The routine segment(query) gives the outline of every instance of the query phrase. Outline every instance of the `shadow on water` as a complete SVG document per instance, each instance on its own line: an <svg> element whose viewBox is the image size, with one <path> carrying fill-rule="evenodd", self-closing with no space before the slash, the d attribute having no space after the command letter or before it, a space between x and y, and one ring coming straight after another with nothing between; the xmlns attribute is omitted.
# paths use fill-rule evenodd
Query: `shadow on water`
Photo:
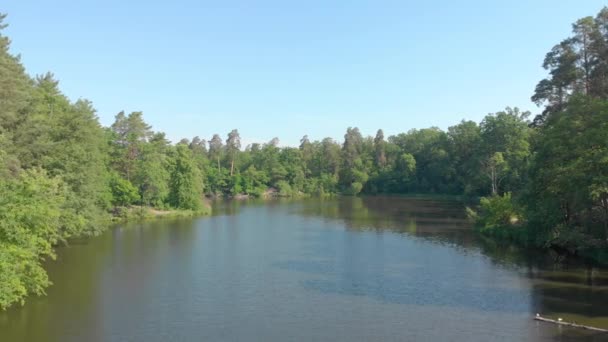
<svg viewBox="0 0 608 342"><path fill-rule="evenodd" d="M153 281L152 264L168 259L167 254L174 253L188 253L187 246L192 246L193 229L179 229L191 226L191 219L178 219L139 224L128 224L118 226L93 239L71 240L68 245L57 247L57 260L45 262L45 266L53 283L47 290L47 295L38 297L31 296L24 307L14 306L5 311L0 311L0 341L87 341L92 336L103 336L105 312L104 307L108 306L108 298L112 298L119 306L128 304L133 307L147 298L141 293L148 283ZM121 311L111 314L117 320L129 318L121 316ZM167 228L166 222L171 222L171 228Z"/></svg>
<svg viewBox="0 0 608 342"><path fill-rule="evenodd" d="M466 254L478 253L484 256L486 261L500 268L515 272L527 280L527 287L502 288L496 286L488 288L476 286L475 282L453 282L448 268L441 270L441 260L436 260L430 265L440 268L436 271L415 269L407 275L398 275L386 272L378 277L369 267L360 267L353 273L343 273L333 279L327 276L335 272L335 266L316 260L294 260L275 265L279 267L319 275L321 279L306 280L301 284L308 289L328 293L370 297L381 301L406 304L471 307L487 311L505 311L520 312L526 308L518 300L495 301L494 298L520 298L528 293L531 313L538 312L551 317L562 317L567 320L600 327L608 328L608 280L608 273L606 269L577 260L570 260L566 263L556 264L551 256L538 251L527 250L504 243L483 238L474 233L470 224L466 219L463 205L455 201L397 197L349 197L338 200L310 200L297 207L294 214L342 222L346 229L355 232L396 233L414 241L443 245ZM317 253L325 250L332 245L322 242L332 238L324 235L313 247ZM424 257L405 253L403 257ZM359 266L365 265L365 260L359 260ZM409 285L421 281L426 283ZM413 248L409 244L403 248Z"/></svg>
<svg viewBox="0 0 608 342"><path fill-rule="evenodd" d="M336 279L307 279L300 283L307 289L329 294L334 294L360 296L366 296L385 303L431 306L441 306L473 309L490 312L520 312L527 309L526 303L515 301L502 301L503 298L512 298L525 295L524 291L519 289L496 288L473 286L451 282L452 279L448 276L441 277L442 273L425 274L419 270L414 269L409 273L383 274L379 276L373 272L360 271L339 273ZM274 265L284 269L314 274L327 277L337 272L321 262L297 262L293 261Z"/></svg>

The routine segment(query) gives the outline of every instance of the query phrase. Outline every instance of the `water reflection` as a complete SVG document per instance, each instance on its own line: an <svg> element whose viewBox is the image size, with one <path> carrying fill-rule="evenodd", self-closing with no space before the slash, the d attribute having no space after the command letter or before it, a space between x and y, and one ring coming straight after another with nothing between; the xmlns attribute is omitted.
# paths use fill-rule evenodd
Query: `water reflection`
<svg viewBox="0 0 608 342"><path fill-rule="evenodd" d="M508 312L515 313L527 310L527 290L522 288L484 287L468 283L455 283L452 274L438 270L431 273L426 272L419 267L412 269L408 273L386 272L378 272L367 270L352 269L346 272L338 272L322 262L299 262L293 261L275 265L293 271L305 272L324 276L337 274L337 277L319 278L303 280L302 284L306 289L318 291L328 294L367 296L379 301L394 304L402 304L428 306L443 306L455 308L466 308L490 312ZM519 300L510 300L514 298Z"/></svg>
<svg viewBox="0 0 608 342"><path fill-rule="evenodd" d="M214 202L214 216L197 219L159 221L118 227L97 238L73 243L70 247L60 249L58 262L50 262L47 268L54 283L47 297L31 298L25 307L0 312L0 341L137 341L260 340L352 341L455 340L462 341L551 340L596 341L607 339L606 335L532 322L531 317L537 312L597 326L607 326L608 279L605 269L577 263L555 265L550 258L475 236L464 217L462 205L457 202L389 197L294 200Z"/></svg>
<svg viewBox="0 0 608 342"><path fill-rule="evenodd" d="M76 340L79 335L79 331L98 331L101 318L97 308L101 304L95 294L102 285L102 274L99 269L105 257L112 249L112 241L109 236L102 236L92 248L82 241L71 241L69 247L59 248L56 261L48 261L45 267L52 276L53 285L47 289L47 296L29 298L26 307L15 306L5 311L0 311L0 341L41 341L66 339L66 332ZM67 302L62 298L64 293L69 293L71 301ZM57 307L63 307L62 315L56 315ZM64 282L69 274L70 282ZM87 249L87 253L81 252Z"/></svg>
<svg viewBox="0 0 608 342"><path fill-rule="evenodd" d="M458 283L444 277L447 273L443 271L434 272L424 285L416 288L422 289L424 293L409 293L406 284L412 279L385 275L382 279L382 287L368 281L375 278L366 273L357 278L363 282L354 279L331 281L326 279L307 281L304 286L324 292L344 293L354 295L368 295L385 301L440 305L452 305L481 307L485 310L506 310L521 311L523 305L516 300L494 302L493 298L523 298L530 291L531 310L545 315L590 325L608 328L608 306L602 304L608 302L608 273L606 269L583 263L579 260L569 260L565 263L556 264L551 256L533 251L526 251L514 246L480 237L473 233L464 213L464 208L461 203L454 201L397 197L352 197L334 201L309 201L298 207L297 214L342 221L347 229L355 231L391 232L408 235L432 243L450 246L465 253L481 253L491 263L518 273L528 279L531 290L525 287L516 289L480 288L473 283ZM327 265L312 260L286 263L280 266L307 272L327 273ZM434 268L441 267L441 262L436 261L429 265ZM449 294L438 298L436 293ZM418 276L416 272L407 276Z"/></svg>

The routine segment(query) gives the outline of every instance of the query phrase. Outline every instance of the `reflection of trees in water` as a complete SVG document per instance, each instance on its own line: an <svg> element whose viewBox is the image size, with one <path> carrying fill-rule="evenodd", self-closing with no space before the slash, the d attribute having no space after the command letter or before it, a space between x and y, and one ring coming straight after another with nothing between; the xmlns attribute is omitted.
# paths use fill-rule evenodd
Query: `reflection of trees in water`
<svg viewBox="0 0 608 342"><path fill-rule="evenodd" d="M567 320L573 320L583 324L608 328L608 302L608 274L605 268L591 264L583 260L571 258L559 263L555 263L556 258L549 253L536 250L528 250L515 246L498 242L492 239L478 238L478 248L483 254L489 256L494 263L504 266L511 266L518 270L530 280L532 295L532 306L536 312L553 317L561 317Z"/></svg>
<svg viewBox="0 0 608 342"><path fill-rule="evenodd" d="M196 245L194 235L198 231L192 227L193 220L189 219L178 220L162 220L141 224L131 224L110 229L101 236L84 240L71 241L69 246L58 248L58 260L47 262L46 267L53 285L47 289L48 296L28 298L27 305L20 307L16 306L6 311L0 313L0 341L66 341L66 331L76 340L103 340L107 338L99 322L103 322L111 326L113 320L120 321L119 315L124 312L116 309L110 317L100 308L125 305L145 308L145 288L164 279L169 279L170 272L177 268L165 269L156 267L160 259L166 262L177 253L188 255ZM124 322L128 322L130 318L124 316ZM177 257L182 261L190 258Z"/></svg>
<svg viewBox="0 0 608 342"><path fill-rule="evenodd" d="M221 199L216 199L209 201L212 208L212 215L216 216L219 215L237 215L242 209L258 207L269 207L269 208L281 205L287 203L294 202L295 200L287 198L267 199Z"/></svg>
<svg viewBox="0 0 608 342"><path fill-rule="evenodd" d="M404 233L423 238L440 242L450 242L465 246L471 243L473 235L464 215L464 207L458 202L417 199L398 197L373 196L375 197L345 197L337 199L318 199L305 201L299 214L310 216L315 216L343 221L347 229L363 231L389 231L399 233Z"/></svg>
<svg viewBox="0 0 608 342"><path fill-rule="evenodd" d="M101 299L96 294L102 291L102 274L100 270L113 248L113 240L111 232L107 232L101 236L88 240L83 239L70 241L69 246L61 246L57 248L57 260L45 262L45 267L53 284L46 290L48 295L39 297L29 297L26 305L22 307L16 305L5 311L0 311L0 341L61 341L60 335L67 330L72 331L88 330L93 331L97 328L98 309ZM83 320L84 316L92 319Z"/></svg>
<svg viewBox="0 0 608 342"><path fill-rule="evenodd" d="M498 267L510 268L531 280L532 306L536 311L547 315L558 314L566 318L570 315L582 323L591 323L604 327L608 327L608 298L608 275L605 269L573 259L560 263L555 263L555 258L548 253L526 249L501 241L485 238L475 234L465 218L463 205L458 202L450 201L378 196L380 197L349 197L337 199L307 201L302 207L301 214L343 221L347 229L362 231L388 231L405 234L429 241L480 252ZM590 321L584 317L596 318Z"/></svg>

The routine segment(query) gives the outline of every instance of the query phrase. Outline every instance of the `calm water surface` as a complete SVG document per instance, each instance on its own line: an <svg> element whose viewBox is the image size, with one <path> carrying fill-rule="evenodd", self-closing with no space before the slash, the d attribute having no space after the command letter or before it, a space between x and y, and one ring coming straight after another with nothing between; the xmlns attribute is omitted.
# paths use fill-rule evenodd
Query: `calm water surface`
<svg viewBox="0 0 608 342"><path fill-rule="evenodd" d="M59 249L58 261L49 263L47 269L54 284L46 297L31 298L25 306L0 313L0 341L413 341L605 341L608 336L535 322L530 318L536 313L608 328L608 270L573 264L555 265L548 257L528 254L510 247L476 238L464 218L462 205L453 202L389 197L319 200L256 202L223 202L214 204L215 216L190 220L162 221L118 227L99 237Z"/></svg>

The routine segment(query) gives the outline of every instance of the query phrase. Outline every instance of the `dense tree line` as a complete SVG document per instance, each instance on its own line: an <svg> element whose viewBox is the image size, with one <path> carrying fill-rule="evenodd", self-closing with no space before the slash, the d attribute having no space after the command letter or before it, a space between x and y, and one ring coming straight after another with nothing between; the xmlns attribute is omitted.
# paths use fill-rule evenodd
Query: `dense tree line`
<svg viewBox="0 0 608 342"><path fill-rule="evenodd" d="M387 137L381 129L373 136L363 136L357 127L348 127L341 143L330 138L312 141L305 135L297 147L279 147L279 139L242 146L239 131L234 129L224 137L216 133L208 140L196 137L171 144L163 132L155 132L144 120L142 112L118 113L111 127L101 127L91 102L84 100L70 101L60 90L52 73L32 78L25 71L18 57L9 52L9 38L0 34L0 232L0 308L21 301L29 294L42 294L49 281L41 265L41 260L54 257L53 246L74 237L97 234L102 231L111 217L127 215L136 208L200 211L205 196L306 196L425 193L462 195L472 198L482 198L479 210L472 213L484 229L512 235L514 231L527 242L544 245L578 246L584 241L604 247L608 230L608 10L604 9L594 18L583 18L574 25L574 35L560 43L548 53L543 64L550 74L539 83L532 99L544 107L542 114L530 121L530 113L511 108L487 115L481 122L462 121L444 131L438 128L416 129Z"/></svg>
<svg viewBox="0 0 608 342"><path fill-rule="evenodd" d="M118 114L114 126L104 129L99 123L92 104L85 100L70 101L59 89L57 82L52 73L32 78L27 75L17 56L10 54L10 38L0 34L0 309L21 301L29 294L42 294L49 281L41 263L44 259L54 257L53 247L71 238L97 234L105 228L112 214L122 215L132 205L143 205L166 209L200 210L202 206L203 177L193 150L187 147L171 145L162 133L154 133L143 120L141 113ZM0 15L0 32L5 26Z"/></svg>
<svg viewBox="0 0 608 342"><path fill-rule="evenodd" d="M594 17L581 18L573 24L572 35L553 47L546 55L543 66L548 72L547 78L540 80L531 99L545 108L533 121L527 142L532 153L518 153L518 159L523 171L521 183L505 178L510 186L499 192L513 191L502 196L495 196L482 199L479 221L486 231L504 236L514 237L527 243L549 247L568 253L595 253L607 258L608 216L608 8L604 8ZM509 165L502 166L498 163L498 170L509 170Z"/></svg>

